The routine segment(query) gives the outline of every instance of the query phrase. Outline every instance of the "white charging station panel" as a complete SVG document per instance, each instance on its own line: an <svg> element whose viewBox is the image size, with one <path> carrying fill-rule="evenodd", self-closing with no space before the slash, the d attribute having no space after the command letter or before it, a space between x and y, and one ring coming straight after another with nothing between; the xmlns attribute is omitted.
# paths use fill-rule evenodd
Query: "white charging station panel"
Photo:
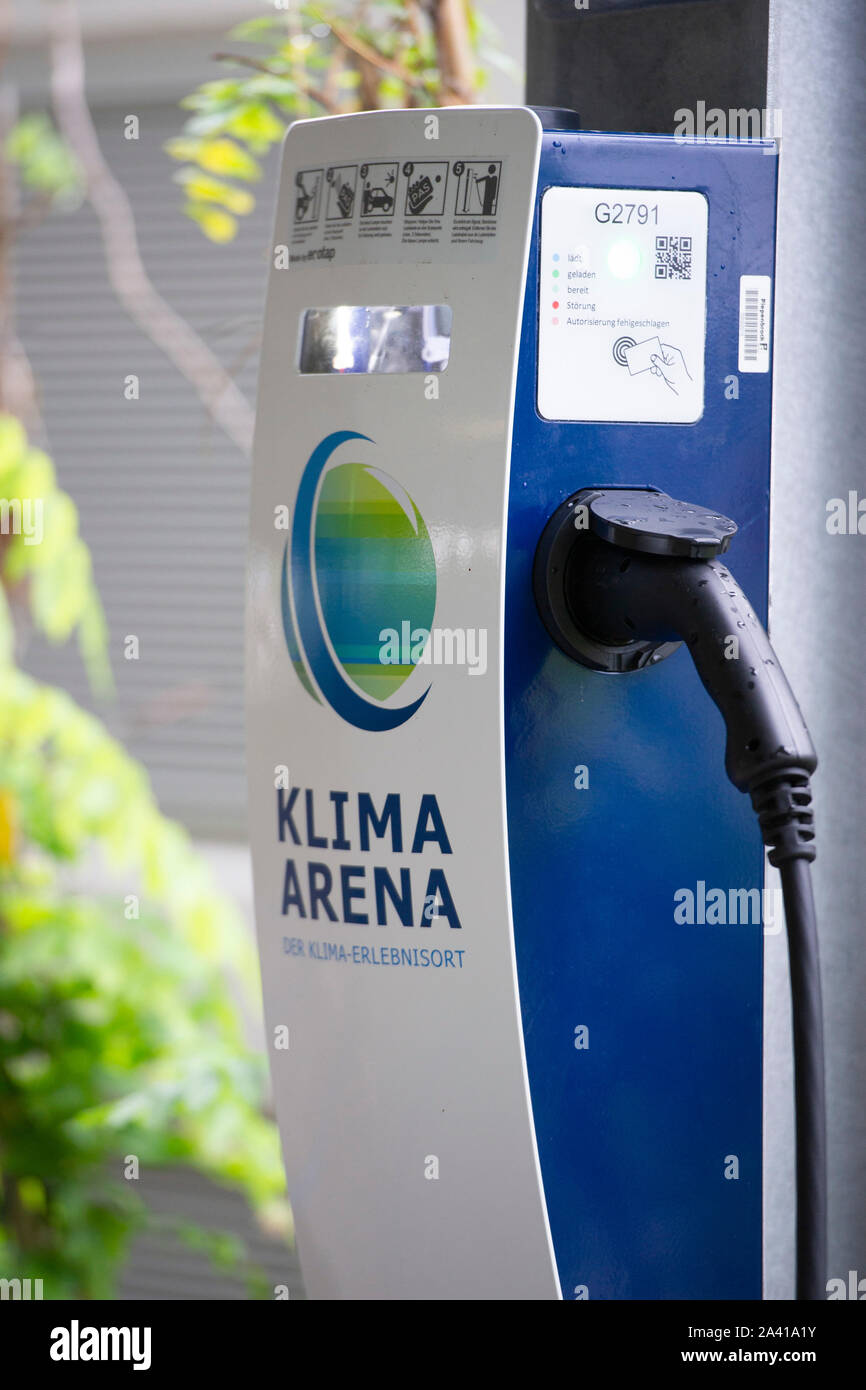
<svg viewBox="0 0 866 1390"><path fill-rule="evenodd" d="M273 1083L307 1291L323 1298L557 1298L559 1288L538 1168L517 995L504 810L502 622L505 514L517 355L541 136L539 120L524 108L373 113L292 125L285 145L261 365L251 515L247 665L249 798L258 932L270 1037L287 1028L288 1047L271 1047ZM429 661L411 656L422 627L429 629ZM390 630L399 650L385 662L379 635Z"/></svg>

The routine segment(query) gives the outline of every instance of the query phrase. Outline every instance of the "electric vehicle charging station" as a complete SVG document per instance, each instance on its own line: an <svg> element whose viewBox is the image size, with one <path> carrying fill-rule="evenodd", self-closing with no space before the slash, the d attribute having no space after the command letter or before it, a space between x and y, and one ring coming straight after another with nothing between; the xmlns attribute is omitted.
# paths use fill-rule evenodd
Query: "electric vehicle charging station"
<svg viewBox="0 0 866 1390"><path fill-rule="evenodd" d="M761 902L764 855L750 805L724 778L725 729L686 650L673 641L650 643L603 670L570 658L540 613L536 556L550 518L579 492L653 489L738 521L730 567L766 622L776 156L772 143L549 130L525 107L367 113L295 123L285 144L265 323L253 478L247 649L248 764L257 921L274 1086L305 1283L313 1298L760 1299L762 934L785 929L780 913Z"/></svg>

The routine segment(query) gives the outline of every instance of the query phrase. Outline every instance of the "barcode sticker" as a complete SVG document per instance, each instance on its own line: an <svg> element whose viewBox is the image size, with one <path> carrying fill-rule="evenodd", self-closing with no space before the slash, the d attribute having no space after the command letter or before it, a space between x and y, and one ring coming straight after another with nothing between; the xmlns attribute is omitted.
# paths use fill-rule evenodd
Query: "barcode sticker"
<svg viewBox="0 0 866 1390"><path fill-rule="evenodd" d="M771 276L742 276L740 280L739 323L739 352L738 369L741 373L754 372L767 373L770 367Z"/></svg>

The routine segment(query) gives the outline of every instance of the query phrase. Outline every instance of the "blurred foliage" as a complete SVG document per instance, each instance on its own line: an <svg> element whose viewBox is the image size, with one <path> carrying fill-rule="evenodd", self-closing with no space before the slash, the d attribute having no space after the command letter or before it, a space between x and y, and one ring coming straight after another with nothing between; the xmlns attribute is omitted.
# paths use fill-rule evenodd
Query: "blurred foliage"
<svg viewBox="0 0 866 1390"><path fill-rule="evenodd" d="M51 461L30 445L18 421L0 415L0 505L22 502L23 529L4 526L0 597L0 1227L0 1277L43 1278L46 1298L111 1297L118 1266L137 1230L153 1224L123 1168L130 1155L142 1166L184 1163L242 1191L274 1229L289 1230L276 1128L261 1114L265 1064L250 1054L243 1037L244 1004L252 1017L260 1012L256 955L244 925L218 892L184 831L159 813L144 771L95 719L66 695L31 679L15 667L12 609L24 605L34 626L57 641L77 631L91 669L104 684L108 670L104 622L72 502L56 485ZM234 1238L181 1223L175 1233L225 1267L245 1271L245 1252ZM42 502L41 537L37 543L36 503Z"/></svg>
<svg viewBox="0 0 866 1390"><path fill-rule="evenodd" d="M181 104L192 112L181 135L167 143L167 152L183 164L175 176L185 189L187 213L213 242L227 242L236 235L239 218L249 213L256 203L249 186L261 179L261 159L281 141L292 119L365 109L436 106L474 98L484 85L486 69L494 65L510 71L510 63L499 50L496 31L469 2L465 5L469 36L476 62L471 93L450 90L441 70L436 33L430 7L419 0L345 0L341 3L294 4L288 13L264 16L239 24L228 37L249 51L218 55L235 73L203 84Z"/></svg>
<svg viewBox="0 0 866 1390"><path fill-rule="evenodd" d="M113 685L106 649L107 633L103 610L93 580L90 554L78 531L77 509L69 496L57 486L53 464L45 452L29 444L22 425L9 415L0 415L0 536L0 580L0 660L5 666L13 660L15 647L14 611L24 605L28 620L52 642L63 642L76 635L92 686L100 695L111 692Z"/></svg>
<svg viewBox="0 0 866 1390"><path fill-rule="evenodd" d="M78 205L83 197L83 179L76 159L46 113L34 112L21 116L7 135L4 150L6 160L17 169L21 186L26 190L42 197L65 210Z"/></svg>

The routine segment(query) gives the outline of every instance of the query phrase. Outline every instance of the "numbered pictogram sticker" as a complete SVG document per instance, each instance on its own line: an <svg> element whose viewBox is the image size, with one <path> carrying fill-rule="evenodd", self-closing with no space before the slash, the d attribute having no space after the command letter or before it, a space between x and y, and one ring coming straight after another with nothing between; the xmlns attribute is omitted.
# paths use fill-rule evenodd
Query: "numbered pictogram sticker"
<svg viewBox="0 0 866 1390"><path fill-rule="evenodd" d="M364 163L360 169L360 214L362 218L386 218L393 215L396 203L398 172L398 163Z"/></svg>
<svg viewBox="0 0 866 1390"><path fill-rule="evenodd" d="M457 181L454 208L456 216L475 216L492 217L496 215L499 201L501 178L501 161L485 160L460 160L453 165L453 172Z"/></svg>
<svg viewBox="0 0 866 1390"><path fill-rule="evenodd" d="M295 178L295 194L294 221L297 226L316 222L319 216L322 184L324 172L322 168L297 171Z"/></svg>
<svg viewBox="0 0 866 1390"><path fill-rule="evenodd" d="M446 192L448 177L448 162L408 162L403 165L403 172L407 180L407 187L405 201L405 213L410 216L440 216L444 213Z"/></svg>
<svg viewBox="0 0 866 1390"><path fill-rule="evenodd" d="M333 166L327 170L328 197L327 202L326 221L348 221L352 216L355 207L358 167L359 166Z"/></svg>

